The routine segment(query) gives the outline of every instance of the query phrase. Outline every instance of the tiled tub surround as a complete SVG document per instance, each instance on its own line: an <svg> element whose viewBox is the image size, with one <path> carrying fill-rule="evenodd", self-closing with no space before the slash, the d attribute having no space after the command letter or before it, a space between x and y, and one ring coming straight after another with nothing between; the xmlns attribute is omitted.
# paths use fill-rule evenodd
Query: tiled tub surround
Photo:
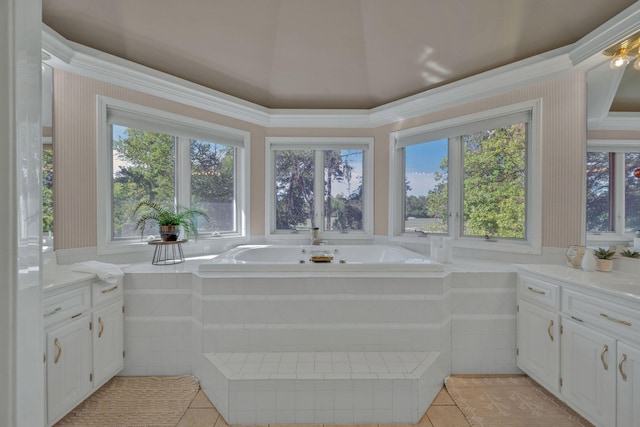
<svg viewBox="0 0 640 427"><path fill-rule="evenodd" d="M450 370L450 280L444 272L428 273L327 273L257 272L254 277L240 277L234 273L208 271L194 274L194 336L202 336L202 355L194 360L194 370L205 392L228 422L234 424L309 423L417 423L440 388L442 380ZM382 406L373 405L376 395ZM295 396L304 391L305 400Z"/></svg>
<svg viewBox="0 0 640 427"><path fill-rule="evenodd" d="M368 277L347 276L279 277L271 273L248 276L225 272L225 277L204 277L197 272L200 261L190 260L175 266L134 265L125 271L125 375L194 374L230 424L265 422L297 422L310 423L409 422L422 414L449 373L518 373L515 363L515 274L509 264L459 260L445 266L445 272L408 277L395 273L377 273Z"/></svg>

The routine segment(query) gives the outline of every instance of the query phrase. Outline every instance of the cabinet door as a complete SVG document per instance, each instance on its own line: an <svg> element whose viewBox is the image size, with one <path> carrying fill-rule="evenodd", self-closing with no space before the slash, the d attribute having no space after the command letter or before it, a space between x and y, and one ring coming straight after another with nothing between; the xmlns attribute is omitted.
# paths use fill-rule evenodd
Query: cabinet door
<svg viewBox="0 0 640 427"><path fill-rule="evenodd" d="M94 384L97 388L118 372L123 369L123 349L124 343L123 324L122 301L117 302L95 311L93 314L93 362Z"/></svg>
<svg viewBox="0 0 640 427"><path fill-rule="evenodd" d="M640 425L640 348L633 347L618 341L617 352L618 356L617 391L617 413L618 427L632 427Z"/></svg>
<svg viewBox="0 0 640 427"><path fill-rule="evenodd" d="M69 411L84 399L91 388L91 338L90 323L88 317L84 316L64 326L55 329L47 333L47 414L49 423L54 422Z"/></svg>
<svg viewBox="0 0 640 427"><path fill-rule="evenodd" d="M568 403L576 408L595 424L605 426L615 426L616 418L616 343L613 338L585 327L571 320L564 318L563 323L562 346L562 377L563 381L562 394Z"/></svg>
<svg viewBox="0 0 640 427"><path fill-rule="evenodd" d="M517 366L550 391L557 395L560 393L560 336L559 332L560 316L550 311L519 299L518 307L517 340L518 349Z"/></svg>

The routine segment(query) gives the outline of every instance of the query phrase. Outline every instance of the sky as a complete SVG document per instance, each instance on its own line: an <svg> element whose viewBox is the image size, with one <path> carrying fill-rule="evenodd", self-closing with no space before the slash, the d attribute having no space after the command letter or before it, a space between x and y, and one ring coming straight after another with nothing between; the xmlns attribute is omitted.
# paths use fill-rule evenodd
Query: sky
<svg viewBox="0 0 640 427"><path fill-rule="evenodd" d="M439 171L442 159L448 155L447 146L447 139L443 139L423 144L413 145L406 148L406 168L405 177L409 182L411 189L408 194L416 196L423 196L427 195L428 191L435 186L436 182L434 176L435 172Z"/></svg>

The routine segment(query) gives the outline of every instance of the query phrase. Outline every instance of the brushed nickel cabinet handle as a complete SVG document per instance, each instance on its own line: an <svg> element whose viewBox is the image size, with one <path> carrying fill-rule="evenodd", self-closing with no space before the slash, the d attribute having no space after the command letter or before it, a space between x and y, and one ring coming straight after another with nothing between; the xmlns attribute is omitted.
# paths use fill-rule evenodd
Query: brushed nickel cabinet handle
<svg viewBox="0 0 640 427"><path fill-rule="evenodd" d="M538 290L535 289L530 286L529 285L528 290L529 290L534 293L542 295L546 295L546 292Z"/></svg>
<svg viewBox="0 0 640 427"><path fill-rule="evenodd" d="M625 354L623 354L618 365L619 371L621 375L621 377L623 381L627 381L627 377L626 375L623 371L623 364L626 360L627 359L627 355Z"/></svg>
<svg viewBox="0 0 640 427"><path fill-rule="evenodd" d="M632 326L632 324L631 323L627 321L621 320L611 317L608 315L604 313L601 313L600 316L606 318L606 319L611 321L617 323L627 326Z"/></svg>
<svg viewBox="0 0 640 427"><path fill-rule="evenodd" d="M100 324L100 329L98 334L98 338L100 338L102 335L104 331L104 323L101 317L99 317L98 320L99 326Z"/></svg>
<svg viewBox="0 0 640 427"><path fill-rule="evenodd" d="M54 341L54 345L55 345L57 349L57 353L54 360L54 364L57 364L61 356L62 352L62 348L60 343L58 339L56 338Z"/></svg>
<svg viewBox="0 0 640 427"><path fill-rule="evenodd" d="M554 324L553 320L550 320L547 330L549 337L552 342L554 341L554 338L551 332L551 330Z"/></svg>
<svg viewBox="0 0 640 427"><path fill-rule="evenodd" d="M43 315L44 317L48 317L62 310L62 308L60 307L58 307L53 310Z"/></svg>
<svg viewBox="0 0 640 427"><path fill-rule="evenodd" d="M601 353L601 359L604 369L604 370L608 370L608 365L605 361L604 357L606 352L608 352L608 345L605 344Z"/></svg>
<svg viewBox="0 0 640 427"><path fill-rule="evenodd" d="M109 289L103 290L100 292L103 294L109 293L118 289L118 286L117 285Z"/></svg>

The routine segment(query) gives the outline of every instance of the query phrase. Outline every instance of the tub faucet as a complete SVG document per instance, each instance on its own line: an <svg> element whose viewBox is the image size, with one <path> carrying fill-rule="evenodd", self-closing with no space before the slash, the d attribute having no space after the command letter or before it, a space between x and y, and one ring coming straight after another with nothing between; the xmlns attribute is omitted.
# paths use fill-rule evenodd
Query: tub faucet
<svg viewBox="0 0 640 427"><path fill-rule="evenodd" d="M318 227L314 227L311 231L311 245L320 245L321 241L319 237L319 229Z"/></svg>

